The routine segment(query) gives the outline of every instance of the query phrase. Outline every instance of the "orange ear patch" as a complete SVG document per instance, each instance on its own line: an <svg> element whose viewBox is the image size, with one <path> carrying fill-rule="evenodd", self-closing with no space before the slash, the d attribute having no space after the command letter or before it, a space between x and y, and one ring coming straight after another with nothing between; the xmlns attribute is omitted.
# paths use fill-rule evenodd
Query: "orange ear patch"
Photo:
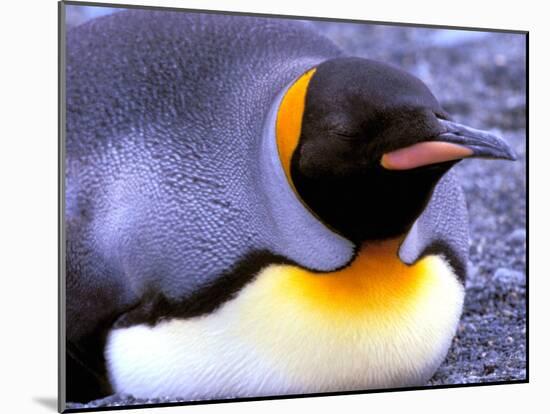
<svg viewBox="0 0 550 414"><path fill-rule="evenodd" d="M301 76L287 91L281 102L277 115L276 128L276 136L279 155L286 176L290 184L294 189L290 173L290 165L292 156L297 146L300 137L307 90L310 80L317 69L313 68Z"/></svg>

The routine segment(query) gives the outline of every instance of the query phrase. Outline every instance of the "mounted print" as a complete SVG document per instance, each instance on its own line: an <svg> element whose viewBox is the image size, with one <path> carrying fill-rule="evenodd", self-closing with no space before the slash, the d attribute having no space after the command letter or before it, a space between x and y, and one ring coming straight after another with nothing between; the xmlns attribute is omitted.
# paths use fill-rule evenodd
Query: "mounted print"
<svg viewBox="0 0 550 414"><path fill-rule="evenodd" d="M526 142L526 92L527 32L443 27L160 8L61 2L60 7L60 141L61 156L60 315L60 410L69 412L309 395L313 396L526 381Z"/></svg>

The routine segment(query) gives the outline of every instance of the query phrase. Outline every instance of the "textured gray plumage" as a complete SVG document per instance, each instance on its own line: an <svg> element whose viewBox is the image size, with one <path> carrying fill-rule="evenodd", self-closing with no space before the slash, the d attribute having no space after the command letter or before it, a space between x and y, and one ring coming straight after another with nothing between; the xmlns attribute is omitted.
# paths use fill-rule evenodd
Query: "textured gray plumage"
<svg viewBox="0 0 550 414"><path fill-rule="evenodd" d="M345 247L336 255L329 239L345 244L344 240L329 232L310 217L287 188L281 188L282 172L272 171L275 154L273 145L261 140L273 133L266 124L266 118L276 99L292 80L317 63L341 53L332 43L312 31L303 22L248 17L144 11L136 10L97 19L69 32L67 48L67 113L66 210L68 249L68 333L77 336L92 328L102 314L119 312L138 302L140 294L156 289L172 299L187 296L211 282L249 252L258 249L269 249L318 270L329 270L342 265L351 257L351 246ZM306 244L311 226L316 228ZM270 159L271 167L260 164ZM273 153L261 155L262 149ZM97 300L86 301L84 295Z"/></svg>
<svg viewBox="0 0 550 414"><path fill-rule="evenodd" d="M169 299L184 298L207 286L253 251L266 250L310 269L328 271L347 265L353 254L352 244L330 231L304 208L287 184L276 151L274 132L275 110L285 88L302 73L321 62L342 55L336 47L303 22L249 17L135 10L97 19L68 32L67 50L67 135L66 144L67 308L68 338L75 341L91 332L99 322L112 319L138 304L144 295L159 291ZM429 205L402 246L401 257L412 264L426 248L444 246L464 269L467 251L466 212L461 192L450 174L437 187Z"/></svg>

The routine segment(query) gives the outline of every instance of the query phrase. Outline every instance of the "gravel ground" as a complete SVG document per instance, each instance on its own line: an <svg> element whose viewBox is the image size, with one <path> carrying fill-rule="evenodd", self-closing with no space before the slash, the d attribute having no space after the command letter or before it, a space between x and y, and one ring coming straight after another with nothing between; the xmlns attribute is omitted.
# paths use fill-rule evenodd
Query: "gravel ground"
<svg viewBox="0 0 550 414"><path fill-rule="evenodd" d="M476 383L522 380L526 379L526 166L525 38L521 35L393 27L375 25L316 22L312 23L350 54L392 63L409 71L422 79L456 120L477 128L493 130L502 134L515 149L518 156L517 162L469 160L461 162L457 167L466 195L470 217L471 240L470 269L464 311L457 334L445 361L428 385ZM67 408L88 408L107 405L146 404L168 402L162 399L138 400L128 396L116 396L86 405L69 404Z"/></svg>

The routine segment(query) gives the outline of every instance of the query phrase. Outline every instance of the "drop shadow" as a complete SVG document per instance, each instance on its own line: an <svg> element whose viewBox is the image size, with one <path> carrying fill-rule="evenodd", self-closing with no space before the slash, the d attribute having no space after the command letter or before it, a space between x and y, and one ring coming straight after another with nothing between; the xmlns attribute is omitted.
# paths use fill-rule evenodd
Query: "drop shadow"
<svg viewBox="0 0 550 414"><path fill-rule="evenodd" d="M58 407L57 406L57 398L51 397L33 397L33 401L55 412L57 412Z"/></svg>

